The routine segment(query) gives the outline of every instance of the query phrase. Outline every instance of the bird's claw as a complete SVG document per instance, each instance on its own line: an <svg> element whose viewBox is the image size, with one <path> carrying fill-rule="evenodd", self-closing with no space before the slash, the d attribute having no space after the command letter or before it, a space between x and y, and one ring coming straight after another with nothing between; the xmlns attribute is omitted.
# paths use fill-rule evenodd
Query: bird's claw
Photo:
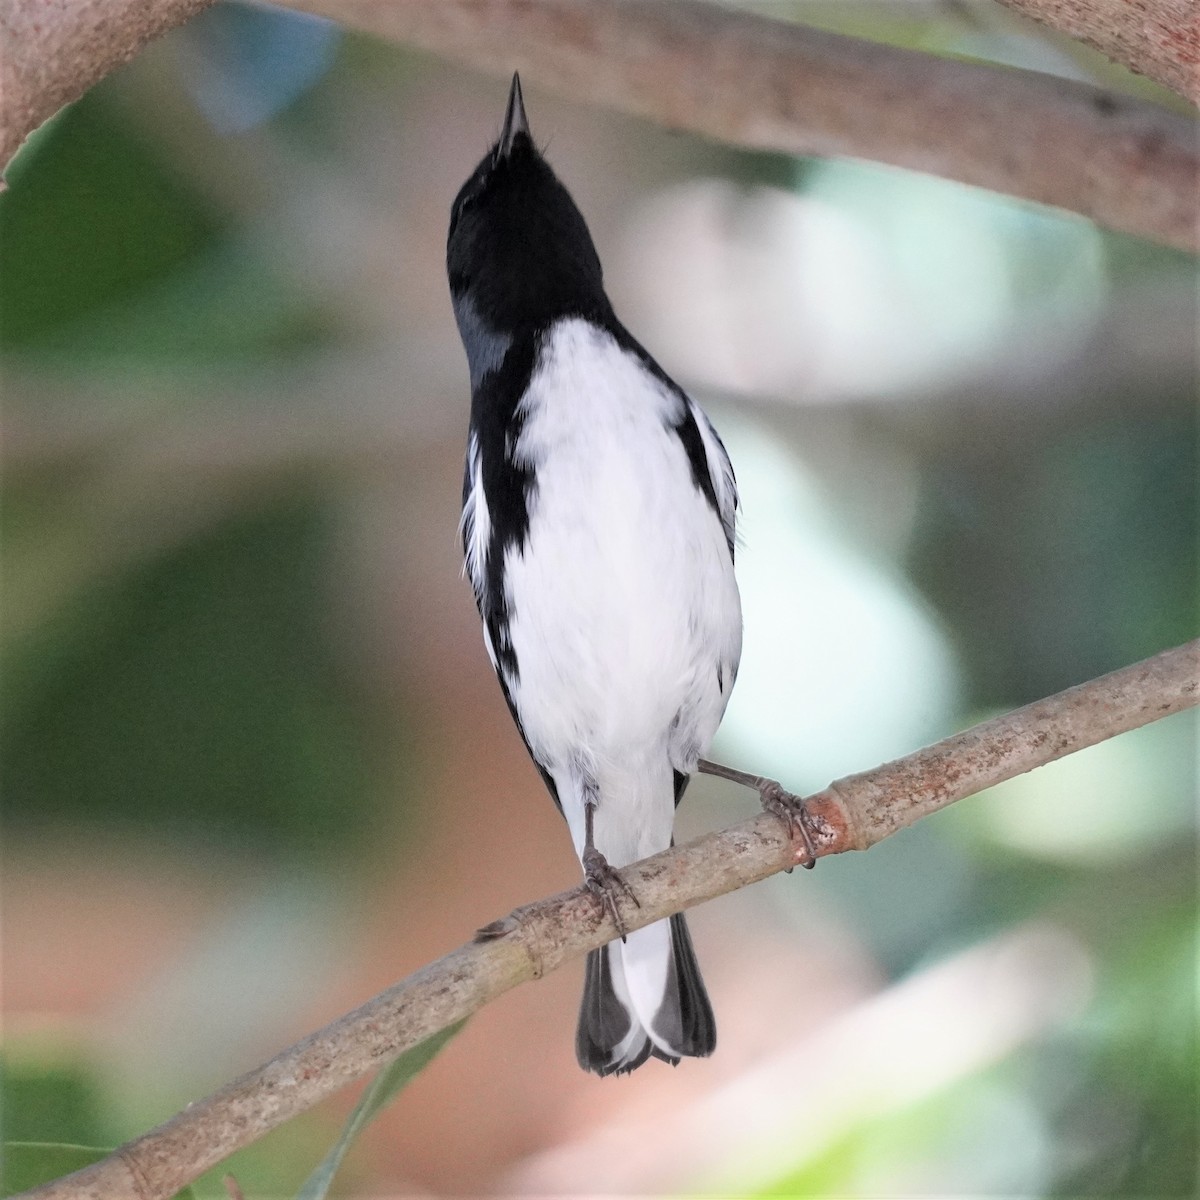
<svg viewBox="0 0 1200 1200"><path fill-rule="evenodd" d="M611 915L622 941L626 941L627 929L618 909L617 894L622 892L635 906L640 908L640 904L632 890L616 869L611 867L603 854L591 846L583 852L582 862L585 872L585 886L599 900L602 910Z"/></svg>
<svg viewBox="0 0 1200 1200"><path fill-rule="evenodd" d="M812 819L808 813L802 798L786 790L777 781L761 778L756 781L764 810L782 820L787 827L789 839L794 841L798 836L804 847L805 856L801 864L808 870L815 866L817 855L810 827Z"/></svg>

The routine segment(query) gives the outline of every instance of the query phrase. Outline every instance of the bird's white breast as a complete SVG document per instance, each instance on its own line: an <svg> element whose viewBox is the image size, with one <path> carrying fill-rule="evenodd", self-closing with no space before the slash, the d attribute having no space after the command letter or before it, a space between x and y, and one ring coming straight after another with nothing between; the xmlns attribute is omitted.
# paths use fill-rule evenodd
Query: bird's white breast
<svg viewBox="0 0 1200 1200"><path fill-rule="evenodd" d="M525 545L507 549L504 567L512 641L520 672L511 693L534 755L552 769L578 761L597 775L669 756L676 768L693 769L719 724L740 652L741 616L732 563L720 521L694 480L690 462L676 431L686 402L619 346L611 335L579 318L561 322L547 334L525 398L514 456L534 472Z"/></svg>

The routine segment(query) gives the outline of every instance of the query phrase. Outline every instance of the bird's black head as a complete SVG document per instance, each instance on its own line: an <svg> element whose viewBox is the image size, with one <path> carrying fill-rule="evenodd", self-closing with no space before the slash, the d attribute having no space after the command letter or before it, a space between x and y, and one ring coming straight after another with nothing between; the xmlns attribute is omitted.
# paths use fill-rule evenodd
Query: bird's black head
<svg viewBox="0 0 1200 1200"><path fill-rule="evenodd" d="M603 289L601 266L582 214L531 140L518 77L514 75L501 136L461 189L453 205L447 245L447 267L456 316L475 379L480 363L496 358L497 348L523 330L536 330L556 318L569 315L604 316L610 311Z"/></svg>

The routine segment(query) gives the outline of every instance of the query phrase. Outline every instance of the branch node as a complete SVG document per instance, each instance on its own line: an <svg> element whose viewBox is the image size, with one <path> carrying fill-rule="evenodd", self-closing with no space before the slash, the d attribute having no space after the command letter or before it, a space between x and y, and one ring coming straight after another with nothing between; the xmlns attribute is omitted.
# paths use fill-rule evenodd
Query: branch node
<svg viewBox="0 0 1200 1200"><path fill-rule="evenodd" d="M854 803L853 792L840 786L845 780L831 782L825 789L806 798L805 805L809 814L818 856L834 854L845 850L862 848L861 820Z"/></svg>

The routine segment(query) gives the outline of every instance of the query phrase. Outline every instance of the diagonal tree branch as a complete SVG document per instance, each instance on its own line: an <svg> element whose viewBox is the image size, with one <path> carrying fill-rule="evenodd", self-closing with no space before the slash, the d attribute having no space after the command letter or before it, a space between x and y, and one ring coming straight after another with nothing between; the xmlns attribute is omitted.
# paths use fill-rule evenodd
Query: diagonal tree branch
<svg viewBox="0 0 1200 1200"><path fill-rule="evenodd" d="M577 889L525 906L487 927L476 939L433 963L109 1156L106 1160L25 1194L32 1200L98 1200L102 1197L164 1200L229 1154L522 982L534 979L614 938L616 929L585 891ZM841 779L807 801L821 855L866 848L951 803L1034 768L1200 702L1200 641L1194 641L979 725L878 769ZM802 861L803 850L788 841L778 820L765 814L623 869L642 906L624 915L630 930L767 877Z"/></svg>
<svg viewBox="0 0 1200 1200"><path fill-rule="evenodd" d="M740 146L800 155L847 156L916 170L1076 212L1115 229L1193 251L1200 247L1196 207L1200 184L1200 148L1191 119L1127 96L1035 72L935 56L857 39L694 0L439 0L438 4L380 3L376 0L284 0L289 6L329 17L392 41L416 46L499 75L519 69L550 90Z"/></svg>
<svg viewBox="0 0 1200 1200"><path fill-rule="evenodd" d="M1134 4L1127 0L1000 0L1004 4L1098 50L1112 60L1195 102L1200 102L1200 10L1194 0L1145 0Z"/></svg>

